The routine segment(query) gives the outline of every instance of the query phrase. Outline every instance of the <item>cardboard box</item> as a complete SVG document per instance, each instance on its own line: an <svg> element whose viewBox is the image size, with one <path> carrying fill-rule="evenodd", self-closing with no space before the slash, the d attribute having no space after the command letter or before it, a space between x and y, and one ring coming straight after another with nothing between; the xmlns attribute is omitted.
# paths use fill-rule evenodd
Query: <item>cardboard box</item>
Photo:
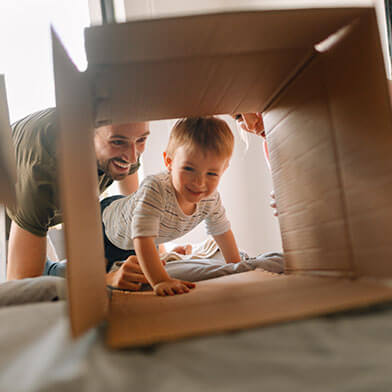
<svg viewBox="0 0 392 392"><path fill-rule="evenodd" d="M61 184L67 246L70 315L73 335L77 336L104 319L108 320L108 344L114 347L133 346L290 320L392 300L392 289L387 285L392 273L392 245L389 239L392 232L392 116L375 13L373 8L335 8L244 12L204 15L133 22L87 28L86 45L89 67L85 73L79 73L72 64L58 39L53 39L57 105L62 129L61 148ZM150 293L129 293L115 290L109 305L105 287L103 246L97 190L96 164L93 147L93 128L101 124L252 111L263 111L264 115L288 274L277 276L257 271L202 282L187 295L161 298Z"/></svg>

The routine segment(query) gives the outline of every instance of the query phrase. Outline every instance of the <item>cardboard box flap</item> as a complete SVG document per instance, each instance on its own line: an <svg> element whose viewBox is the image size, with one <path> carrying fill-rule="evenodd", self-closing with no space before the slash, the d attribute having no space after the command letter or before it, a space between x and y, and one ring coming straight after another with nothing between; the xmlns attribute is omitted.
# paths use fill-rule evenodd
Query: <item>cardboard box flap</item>
<svg viewBox="0 0 392 392"><path fill-rule="evenodd" d="M280 224L288 271L326 271L337 274L388 278L392 277L392 246L387 236L382 234L392 232L392 190L390 148L392 144L392 116L385 72L375 14L371 11L352 25L335 45L315 58L281 94L265 114L274 184L279 211Z"/></svg>
<svg viewBox="0 0 392 392"><path fill-rule="evenodd" d="M6 92L4 75L0 75L0 203L10 206L14 206L16 198L15 192L16 174L16 167L14 145L12 141L10 124Z"/></svg>
<svg viewBox="0 0 392 392"><path fill-rule="evenodd" d="M369 9L349 8L325 9L316 9L236 12L144 20L90 27L85 29L85 44L89 67L95 65L112 65L139 62L158 62L189 57L202 57L234 55L254 52L309 49L339 29L365 13Z"/></svg>
<svg viewBox="0 0 392 392"><path fill-rule="evenodd" d="M159 297L150 292L137 293L113 292L107 337L107 344L115 348L147 345L159 342L177 340L181 338L266 325L273 323L292 320L339 311L356 307L363 307L383 301L392 301L392 288L370 281L352 281L348 279L311 277L307 276L275 276L260 269L249 272L228 276L197 283L199 287L187 294L170 297Z"/></svg>
<svg viewBox="0 0 392 392"><path fill-rule="evenodd" d="M326 88L329 97L336 149L336 155L339 168L344 210L347 217L348 234L351 244L355 273L360 276L371 276L384 279L392 277L392 243L384 233L392 233L392 161L391 157L392 135L392 113L380 40L375 12L372 12L353 27L353 31L342 43L326 54L323 64ZM362 54L367 52L366 59Z"/></svg>
<svg viewBox="0 0 392 392"><path fill-rule="evenodd" d="M259 111L263 110L282 85L314 52L314 45L364 13L368 9L316 9L307 10L264 11L205 15L142 21L93 27L86 29L86 47L89 64L89 71L94 87L98 123L104 123L164 119L184 116Z"/></svg>
<svg viewBox="0 0 392 392"><path fill-rule="evenodd" d="M96 160L93 140L94 130L88 85L87 80L83 74L79 73L69 58L56 34L52 31L54 70L56 93L56 104L58 112L60 128L59 159L61 202L64 222L66 241L67 264L68 302L70 309L71 328L74 336L78 336L105 318L108 301L105 284L105 264L102 234L97 191L98 187Z"/></svg>

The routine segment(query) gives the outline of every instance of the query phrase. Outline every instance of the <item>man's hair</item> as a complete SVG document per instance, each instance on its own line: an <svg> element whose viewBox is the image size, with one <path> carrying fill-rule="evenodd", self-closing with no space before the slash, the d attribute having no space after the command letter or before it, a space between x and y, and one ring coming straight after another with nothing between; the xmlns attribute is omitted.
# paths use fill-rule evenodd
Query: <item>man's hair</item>
<svg viewBox="0 0 392 392"><path fill-rule="evenodd" d="M169 156L173 156L175 151L178 147L183 146L187 149L198 149L206 153L211 152L223 158L230 158L232 154L234 146L234 137L227 123L219 118L213 117L191 117L178 120L174 126L171 132L166 150L166 152Z"/></svg>

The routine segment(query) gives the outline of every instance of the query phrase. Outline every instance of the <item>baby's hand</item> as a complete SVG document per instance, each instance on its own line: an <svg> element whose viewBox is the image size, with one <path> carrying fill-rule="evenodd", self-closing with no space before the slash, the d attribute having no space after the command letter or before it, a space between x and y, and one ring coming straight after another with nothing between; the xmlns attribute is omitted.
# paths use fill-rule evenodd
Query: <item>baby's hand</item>
<svg viewBox="0 0 392 392"><path fill-rule="evenodd" d="M190 289L194 288L196 285L191 282L174 279L168 279L170 280L163 281L158 283L153 286L153 289L156 295L162 296L173 295L179 294L188 293Z"/></svg>
<svg viewBox="0 0 392 392"><path fill-rule="evenodd" d="M188 255L192 253L192 245L190 244L188 244L184 246L177 246L171 250L174 252L185 255Z"/></svg>

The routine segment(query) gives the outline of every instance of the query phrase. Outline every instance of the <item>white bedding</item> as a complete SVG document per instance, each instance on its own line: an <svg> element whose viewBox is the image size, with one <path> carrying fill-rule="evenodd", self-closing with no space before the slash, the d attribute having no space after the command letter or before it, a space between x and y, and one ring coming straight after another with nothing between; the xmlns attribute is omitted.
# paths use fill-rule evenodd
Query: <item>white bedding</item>
<svg viewBox="0 0 392 392"><path fill-rule="evenodd" d="M141 349L114 351L108 350L103 343L103 328L93 330L77 342L72 342L69 337L64 302L9 307L0 310L0 391L89 391L93 392L124 391L162 392L253 391L388 391L392 386L392 346L389 341L392 316L392 306L384 306L376 310L315 319L221 335L197 338Z"/></svg>
<svg viewBox="0 0 392 392"><path fill-rule="evenodd" d="M390 342L390 326L392 322L392 304L375 307L370 311L359 311L333 316L213 336L202 337L140 349L113 351L106 348L103 342L104 326L94 329L77 341L72 341L70 337L65 301L57 301L4 307L0 308L0 392L24 391L89 391L93 392L124 391L162 392L255 391L386 391L392 389L392 346ZM47 288L40 293L49 294L48 300L62 292L61 278L52 278L57 292ZM218 264L208 271L215 273L219 268Z"/></svg>

